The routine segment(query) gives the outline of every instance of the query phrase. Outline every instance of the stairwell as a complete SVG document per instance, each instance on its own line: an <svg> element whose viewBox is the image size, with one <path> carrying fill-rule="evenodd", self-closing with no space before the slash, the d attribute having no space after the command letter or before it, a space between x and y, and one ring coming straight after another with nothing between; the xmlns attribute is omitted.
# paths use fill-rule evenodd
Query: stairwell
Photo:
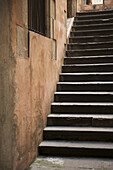
<svg viewBox="0 0 113 170"><path fill-rule="evenodd" d="M62 72L60 75L60 79L57 85L57 91L54 96L54 101L51 106L51 113L47 119L47 126L43 132L43 142L39 146L39 155L58 156L64 156L99 157L113 157L113 10L107 10L105 11L97 11L83 12L77 13L77 17L75 18L70 37L69 42L67 46L66 56L64 59L64 64L62 67Z"/></svg>

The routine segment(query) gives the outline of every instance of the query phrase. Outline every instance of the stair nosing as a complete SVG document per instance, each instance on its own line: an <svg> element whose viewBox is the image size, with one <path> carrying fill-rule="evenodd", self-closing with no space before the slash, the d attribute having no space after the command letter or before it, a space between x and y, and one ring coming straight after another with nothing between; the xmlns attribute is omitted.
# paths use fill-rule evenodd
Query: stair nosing
<svg viewBox="0 0 113 170"><path fill-rule="evenodd" d="M57 85L82 85L80 84L85 85L85 84L88 85L95 85L93 84L99 85L97 84L102 85L103 84L104 85L113 84L113 82L106 82L108 81L104 82L95 81L93 82L58 82Z"/></svg>
<svg viewBox="0 0 113 170"><path fill-rule="evenodd" d="M92 45L105 44L112 44L113 42L113 41L109 41L105 42L93 42L81 43L71 43L67 44L68 46L77 45Z"/></svg>
<svg viewBox="0 0 113 170"><path fill-rule="evenodd" d="M98 48L100 49L96 48L98 49L82 49L76 50L78 49L74 50L68 50L65 52L72 52L85 51L94 51L107 50L113 50L113 48ZM107 55L106 54L106 56L107 56Z"/></svg>
<svg viewBox="0 0 113 170"><path fill-rule="evenodd" d="M64 57L64 59L87 59L88 57L88 59L92 58L90 59L97 58L113 58L113 55L109 55L107 56L84 56L72 57Z"/></svg>
<svg viewBox="0 0 113 170"><path fill-rule="evenodd" d="M90 24L90 26L93 26L91 27L96 26L108 26L106 25L110 26L108 25L113 25L113 23L105 23L101 24ZM77 28L81 27L79 28L84 27L89 27L89 25L73 25L72 27L74 28L79 27Z"/></svg>
<svg viewBox="0 0 113 170"><path fill-rule="evenodd" d="M103 149L110 149L112 148L113 150L113 143L109 142L110 143L106 142L78 142L80 141L76 142L70 142L66 141L68 142L64 141L46 141L48 140L44 141L38 146L41 147L45 147L43 146L48 147L61 147L66 148L64 147L73 148L89 148L93 149L91 148L96 149L94 148Z"/></svg>
<svg viewBox="0 0 113 170"><path fill-rule="evenodd" d="M113 119L113 114L100 114L102 115L98 114L57 114L59 113L54 114L56 113L52 113L48 115L48 118L69 118L67 117L72 118L87 118L100 119Z"/></svg>
<svg viewBox="0 0 113 170"><path fill-rule="evenodd" d="M54 106L55 105L59 106L57 105L61 106L59 105L65 106L70 105L71 106L75 106L73 105L78 106L82 106L80 105L87 106L112 106L113 108L113 102L54 102L50 105Z"/></svg>
<svg viewBox="0 0 113 170"><path fill-rule="evenodd" d="M73 95L80 94L85 94L88 95L86 94L95 95L113 95L113 92L100 92L96 91L94 92L90 91L92 92L86 91L88 92L84 91L86 92L82 91L83 92L80 91L76 91L78 92L57 92L53 93L56 95L60 94L58 95L62 94L66 95L65 94Z"/></svg>
<svg viewBox="0 0 113 170"><path fill-rule="evenodd" d="M59 132L66 131L64 132L69 131L73 132L71 131L76 132L98 132L103 133L101 132L105 133L103 132L109 132L107 133L112 132L113 134L113 128L109 127L72 127L68 126L70 127L66 126L46 126L48 127L44 128L44 132L49 131L61 131Z"/></svg>

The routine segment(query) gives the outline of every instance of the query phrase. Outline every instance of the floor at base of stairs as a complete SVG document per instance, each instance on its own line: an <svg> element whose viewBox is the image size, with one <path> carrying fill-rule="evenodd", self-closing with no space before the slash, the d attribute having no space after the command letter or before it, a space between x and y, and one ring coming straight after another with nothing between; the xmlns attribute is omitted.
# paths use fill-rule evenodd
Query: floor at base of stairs
<svg viewBox="0 0 113 170"><path fill-rule="evenodd" d="M97 159L91 158L67 158L51 157L38 157L34 162L27 170L113 170L113 159L99 159L95 158Z"/></svg>

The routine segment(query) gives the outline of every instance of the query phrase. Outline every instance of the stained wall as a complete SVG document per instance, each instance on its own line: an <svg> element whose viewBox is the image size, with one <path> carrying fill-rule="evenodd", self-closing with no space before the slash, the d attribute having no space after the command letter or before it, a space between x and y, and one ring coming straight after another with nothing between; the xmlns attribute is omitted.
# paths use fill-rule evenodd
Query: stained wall
<svg viewBox="0 0 113 170"><path fill-rule="evenodd" d="M44 127L46 126L47 116L51 111L51 103L54 98L54 92L56 89L56 84L59 79L59 74L61 70L61 67L65 53L66 41L66 27L67 5L67 0L56 0L56 18L54 22L54 38L56 42L56 58L53 58L52 53L53 55L52 41L54 40L51 39L30 31L28 31L28 4L27 0L12 0L10 1L6 0L0 2L0 23L1 25L0 30L2 33L0 36L0 91L0 160L0 170L24 170L33 160L37 156L38 150L38 145L42 139L42 132Z"/></svg>
<svg viewBox="0 0 113 170"><path fill-rule="evenodd" d="M104 4L102 5L83 5L83 0L80 0L76 3L78 3L77 8L78 13L80 11L94 10L100 10L113 9L113 0L104 0Z"/></svg>

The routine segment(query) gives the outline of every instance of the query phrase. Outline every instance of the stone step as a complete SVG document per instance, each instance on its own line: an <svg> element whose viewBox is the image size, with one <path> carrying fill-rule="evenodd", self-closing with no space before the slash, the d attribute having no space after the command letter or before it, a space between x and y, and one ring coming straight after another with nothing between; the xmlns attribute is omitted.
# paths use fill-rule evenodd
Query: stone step
<svg viewBox="0 0 113 170"><path fill-rule="evenodd" d="M113 10L95 10L97 11L92 11L78 12L77 11L76 16L81 16L90 15L94 15L107 14L113 14Z"/></svg>
<svg viewBox="0 0 113 170"><path fill-rule="evenodd" d="M71 43L67 44L67 50L77 50L82 49L80 50L85 49L93 49L108 48L113 48L113 41L108 41L110 42L94 42L80 43Z"/></svg>
<svg viewBox="0 0 113 170"><path fill-rule="evenodd" d="M69 57L73 57L78 56L76 57L81 56L98 56L102 55L100 56L105 55L113 55L113 48L101 48L99 49L89 49L75 50L67 50L66 52L66 56Z"/></svg>
<svg viewBox="0 0 113 170"><path fill-rule="evenodd" d="M83 20L87 20L100 19L108 19L113 18L113 13L109 13L111 14L103 14L91 15L77 16L75 17L75 21L80 20L78 21Z"/></svg>
<svg viewBox="0 0 113 170"><path fill-rule="evenodd" d="M90 91L94 92L95 91L102 92L106 92L106 91L110 92L111 91L112 93L113 89L113 82L59 82L57 85L57 91L60 92L69 92L84 91Z"/></svg>
<svg viewBox="0 0 113 170"><path fill-rule="evenodd" d="M52 102L51 108L51 112L54 113L65 113L65 114L67 113L72 114L70 113L79 114L85 114L83 113L88 114L113 114L113 103L111 102L112 103L106 102L72 102L74 103L70 102L54 102L53 104Z"/></svg>
<svg viewBox="0 0 113 170"><path fill-rule="evenodd" d="M71 31L70 35L71 37L80 36L91 36L104 35L109 35L113 34L113 29L98 29L94 30L85 30L75 31Z"/></svg>
<svg viewBox="0 0 113 170"><path fill-rule="evenodd" d="M109 81L109 82L113 81L113 72L106 72L100 73L102 72L94 72L96 73L91 72L93 73L61 73L60 76L60 82L79 82L77 81L82 82L87 82L91 81L89 82L99 81L106 82L104 81Z"/></svg>
<svg viewBox="0 0 113 170"><path fill-rule="evenodd" d="M111 28L112 30L113 26L113 23L107 23L97 24L83 25L76 25L75 22L72 28L72 31L83 30L90 30L103 29L110 29Z"/></svg>
<svg viewBox="0 0 113 170"><path fill-rule="evenodd" d="M97 35L93 36L82 36L70 37L69 39L69 43L83 43L96 42L94 43L99 42L108 42L113 40L113 35Z"/></svg>
<svg viewBox="0 0 113 170"><path fill-rule="evenodd" d="M113 115L111 114L97 115L99 114L86 114L88 115L84 114L58 114L52 113L54 114L50 114L47 119L47 126L64 126L71 127L69 126L80 127L113 127Z"/></svg>
<svg viewBox="0 0 113 170"><path fill-rule="evenodd" d="M90 157L98 157L113 158L113 143L103 142L77 142L55 141L43 141L39 146L39 153L40 155L63 156L70 156Z"/></svg>
<svg viewBox="0 0 113 170"><path fill-rule="evenodd" d="M98 64L74 64L68 65L70 64L66 65L62 65L62 72L65 73L70 73L85 72L112 72L113 70L113 63L100 63Z"/></svg>
<svg viewBox="0 0 113 170"><path fill-rule="evenodd" d="M113 142L113 128L107 127L78 127L56 126L52 126L50 127L46 127L43 132L43 140L50 140L54 141L52 140L58 141L58 140L62 141L66 140L67 141L97 141L101 142L99 141L108 142Z"/></svg>
<svg viewBox="0 0 113 170"><path fill-rule="evenodd" d="M111 63L109 62L113 63L113 55L109 55L107 56L88 56L74 57L65 57L64 60L64 64L87 64L85 63L90 64L96 63L94 64L98 63L96 64L101 63L107 63L107 62Z"/></svg>
<svg viewBox="0 0 113 170"><path fill-rule="evenodd" d="M90 91L83 92L85 91L81 92L77 91L78 92L55 92L54 97L54 101L57 102L112 102L113 100L113 92L100 92L94 91L96 92L88 92Z"/></svg>
<svg viewBox="0 0 113 170"><path fill-rule="evenodd" d="M100 19L86 20L77 20L73 22L74 27L75 26L79 25L78 26L82 25L86 25L99 24L105 24L110 23L108 24L113 23L113 18L108 18L110 19Z"/></svg>

